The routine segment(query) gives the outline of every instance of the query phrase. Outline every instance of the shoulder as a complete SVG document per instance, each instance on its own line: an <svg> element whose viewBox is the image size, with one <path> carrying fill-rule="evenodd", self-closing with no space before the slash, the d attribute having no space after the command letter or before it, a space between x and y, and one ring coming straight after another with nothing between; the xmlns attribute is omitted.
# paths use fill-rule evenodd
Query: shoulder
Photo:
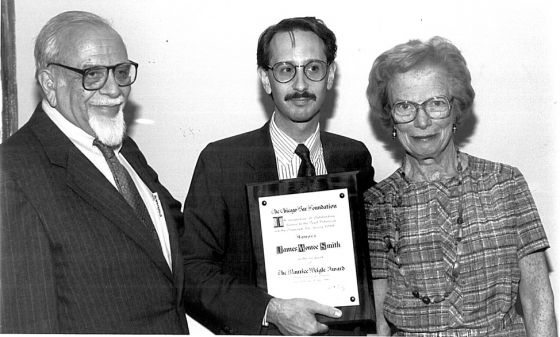
<svg viewBox="0 0 560 337"><path fill-rule="evenodd" d="M51 167L49 158L43 144L39 141L34 133L26 126L22 128L0 145L0 194L3 202L11 203L12 199L17 200L16 194L22 193L30 197L34 197L38 195L38 190L42 186L46 186L53 181L48 178L49 168Z"/></svg>
<svg viewBox="0 0 560 337"><path fill-rule="evenodd" d="M218 154L230 157L236 156L242 153L257 151L260 149L267 149L272 147L267 125L267 124L261 128L226 138L209 143L202 151L201 156L213 154Z"/></svg>
<svg viewBox="0 0 560 337"><path fill-rule="evenodd" d="M388 177L377 183L366 191L364 194L364 199L368 203L378 203L385 199L395 197L399 190L399 187L402 183L402 179L400 175L398 170L392 174Z"/></svg>
<svg viewBox="0 0 560 337"><path fill-rule="evenodd" d="M44 158L44 153L41 144L27 125L25 125L19 130L5 141L4 143L0 144L0 160L3 171L10 169L13 170L19 170L19 167L24 166L29 166L37 160Z"/></svg>
<svg viewBox="0 0 560 337"><path fill-rule="evenodd" d="M39 136L43 135L50 136L52 133L53 127L56 128L53 123L42 109L40 104L39 104L27 122L12 135L0 145L0 150L2 154L23 153L24 156L31 148L38 148L42 147L41 141Z"/></svg>
<svg viewBox="0 0 560 337"><path fill-rule="evenodd" d="M229 137L219 140L209 143L216 147L230 147L245 146L250 144L256 139L260 138L262 135L264 130L260 129L256 129L251 131Z"/></svg>
<svg viewBox="0 0 560 337"><path fill-rule="evenodd" d="M28 147L33 144L33 141L36 140L34 135L30 128L29 124L25 124L24 126L17 131L5 141L0 145L0 147L3 151L12 150L19 147L24 146Z"/></svg>
<svg viewBox="0 0 560 337"><path fill-rule="evenodd" d="M358 151L368 151L364 143L358 140L341 135L329 132L323 131L321 133L321 139L322 143L328 145L345 147L349 149L354 149Z"/></svg>
<svg viewBox="0 0 560 337"><path fill-rule="evenodd" d="M327 159L325 159L344 166L348 169L352 168L367 167L371 167L372 157L369 151L363 142L351 138L328 132L321 132L321 142ZM373 181L373 176L371 178Z"/></svg>
<svg viewBox="0 0 560 337"><path fill-rule="evenodd" d="M469 164L470 169L470 173L474 179L481 179L496 178L500 180L508 180L522 175L518 168L504 163L496 162L466 154Z"/></svg>

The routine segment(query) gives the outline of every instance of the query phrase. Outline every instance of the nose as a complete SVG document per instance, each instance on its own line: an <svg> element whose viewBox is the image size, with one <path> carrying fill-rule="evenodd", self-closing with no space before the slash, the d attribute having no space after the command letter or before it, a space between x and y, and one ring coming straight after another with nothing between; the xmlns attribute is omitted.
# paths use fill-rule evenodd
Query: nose
<svg viewBox="0 0 560 337"><path fill-rule="evenodd" d="M106 95L110 97L117 97L122 94L121 93L121 87L117 84L115 79L113 70L110 70L107 75L107 79L104 85L101 89L99 89L100 93Z"/></svg>
<svg viewBox="0 0 560 337"><path fill-rule="evenodd" d="M417 108L417 113L416 117L414 121L414 126L421 129L425 129L429 127L432 123L432 119L431 118L427 113L422 106L421 106Z"/></svg>
<svg viewBox="0 0 560 337"><path fill-rule="evenodd" d="M304 71L303 67L297 67L296 70L296 74L294 78L293 85L293 89L297 91L301 92L305 91L308 87L307 79L305 73L304 75Z"/></svg>

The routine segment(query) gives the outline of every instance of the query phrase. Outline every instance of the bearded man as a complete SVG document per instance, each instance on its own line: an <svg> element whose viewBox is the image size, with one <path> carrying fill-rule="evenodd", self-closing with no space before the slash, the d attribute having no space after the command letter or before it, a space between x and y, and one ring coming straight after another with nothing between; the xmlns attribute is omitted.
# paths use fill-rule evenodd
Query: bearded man
<svg viewBox="0 0 560 337"><path fill-rule="evenodd" d="M189 333L183 305L183 269L178 246L178 237L182 227L180 205L162 185L133 140L126 135L123 110L136 77L138 64L129 60L123 39L105 20L91 13L72 11L57 15L46 24L37 37L35 46L36 78L44 96L30 120L1 146L0 205L1 268L0 333L67 333L170 334Z"/></svg>

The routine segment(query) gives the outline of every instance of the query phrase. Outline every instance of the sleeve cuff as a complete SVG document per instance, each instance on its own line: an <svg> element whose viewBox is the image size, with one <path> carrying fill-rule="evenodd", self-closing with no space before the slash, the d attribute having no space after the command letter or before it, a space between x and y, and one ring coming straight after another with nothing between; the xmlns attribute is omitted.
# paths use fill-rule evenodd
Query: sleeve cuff
<svg viewBox="0 0 560 337"><path fill-rule="evenodd" d="M269 302L266 307L264 315L262 321L261 325L267 327L269 326L269 324L266 319L267 315L270 302Z"/></svg>

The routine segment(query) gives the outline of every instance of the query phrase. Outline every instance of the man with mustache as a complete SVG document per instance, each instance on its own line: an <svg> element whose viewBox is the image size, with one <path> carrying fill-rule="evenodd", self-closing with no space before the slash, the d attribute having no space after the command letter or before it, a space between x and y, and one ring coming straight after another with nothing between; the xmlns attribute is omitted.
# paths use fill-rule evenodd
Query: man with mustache
<svg viewBox="0 0 560 337"><path fill-rule="evenodd" d="M246 184L294 178L300 175L319 175L349 171L361 171L360 187L364 189L373 184L373 172L370 155L364 144L355 140L323 131L319 129L320 110L334 81L335 71L336 38L332 31L320 20L310 17L286 19L266 29L259 38L257 51L258 73L264 89L272 98L275 106L271 119L259 129L209 144L200 155L185 203L184 216L185 234L182 246L185 257L186 283L192 316L216 333L241 334L289 334L304 335L327 332L329 328L316 320L315 314L336 318L341 314L338 309L306 299L288 299L274 298L257 287L254 254L252 248L250 223L246 192ZM308 159L300 159L297 148L309 153ZM353 334L355 326L350 326L342 334Z"/></svg>
<svg viewBox="0 0 560 337"><path fill-rule="evenodd" d="M35 47L36 75L43 97L29 121L1 146L0 204L1 216L1 314L0 329L2 333L39 333L184 334L188 333L183 301L183 265L178 243L178 233L182 227L180 205L162 185L133 140L126 135L123 110L136 77L138 64L129 60L123 39L105 20L92 13L73 11L59 14L46 23L37 37Z"/></svg>

